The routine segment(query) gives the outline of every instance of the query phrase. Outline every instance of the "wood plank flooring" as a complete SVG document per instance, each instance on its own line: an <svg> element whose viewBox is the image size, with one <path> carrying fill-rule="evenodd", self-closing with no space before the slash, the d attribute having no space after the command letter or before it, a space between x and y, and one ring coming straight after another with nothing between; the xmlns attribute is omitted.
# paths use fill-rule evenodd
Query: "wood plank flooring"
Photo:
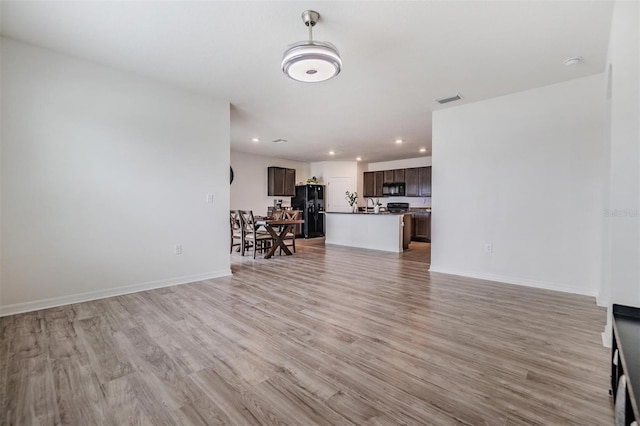
<svg viewBox="0 0 640 426"><path fill-rule="evenodd" d="M608 390L608 351L600 345L606 315L590 298L427 272L429 244L411 244L412 250L399 255L297 242L297 255L254 260L249 256L231 255L234 276L0 318L0 425L218 425L607 425L613 422Z"/></svg>

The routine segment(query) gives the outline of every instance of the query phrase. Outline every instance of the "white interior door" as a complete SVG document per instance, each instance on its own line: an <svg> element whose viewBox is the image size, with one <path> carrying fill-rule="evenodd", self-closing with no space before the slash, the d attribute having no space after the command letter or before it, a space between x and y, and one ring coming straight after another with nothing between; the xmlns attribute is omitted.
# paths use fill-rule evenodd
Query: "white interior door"
<svg viewBox="0 0 640 426"><path fill-rule="evenodd" d="M351 209L347 200L346 199L346 191L354 192L353 177L329 177L327 180L327 195L326 193L327 202L326 211L337 212L349 212Z"/></svg>

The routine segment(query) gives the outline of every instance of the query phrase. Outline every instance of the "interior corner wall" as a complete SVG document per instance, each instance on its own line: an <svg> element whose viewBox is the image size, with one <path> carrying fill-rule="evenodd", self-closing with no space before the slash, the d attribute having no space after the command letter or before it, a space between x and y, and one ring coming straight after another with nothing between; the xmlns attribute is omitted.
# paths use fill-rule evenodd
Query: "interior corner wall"
<svg viewBox="0 0 640 426"><path fill-rule="evenodd" d="M325 207L326 211L348 211L350 208L345 198L345 191L358 192L359 183L360 179L359 174L360 164L356 161L323 161L310 163L310 174L318 179L321 185L325 185ZM364 199L360 194L358 200L359 203ZM335 178L333 187L330 185Z"/></svg>
<svg viewBox="0 0 640 426"><path fill-rule="evenodd" d="M607 138L609 162L607 166L608 182L605 204L605 251L603 281L599 296L601 303L606 305L617 304L640 307L640 44L640 6L638 2L616 1L614 6L607 64L608 77L607 106L609 131Z"/></svg>
<svg viewBox="0 0 640 426"><path fill-rule="evenodd" d="M320 183L324 185L328 184L328 179L334 177L349 177L353 179L353 189L350 191L356 191L358 186L358 170L359 164L355 161L323 161L321 162L314 162L310 163L310 174L317 177Z"/></svg>
<svg viewBox="0 0 640 426"><path fill-rule="evenodd" d="M1 108L3 125L1 131L1 263L0 314L4 315L230 274L229 241L228 235L230 124L229 104L77 58L3 38L1 45ZM176 254L176 245L182 245L182 254Z"/></svg>
<svg viewBox="0 0 640 426"><path fill-rule="evenodd" d="M601 158L604 128L604 75L600 74L433 112L432 230L432 254L431 271L448 273L555 290L595 296L601 274L603 168ZM491 253L485 248L491 244Z"/></svg>
<svg viewBox="0 0 640 426"><path fill-rule="evenodd" d="M274 199L282 199L284 206L290 206L292 197L274 196L268 196L268 167L272 166L296 169L296 184L304 182L310 177L309 163L288 160L280 158L256 155L231 150L231 166L234 171L234 178L231 188L230 206L232 209L251 210L257 215L266 215L268 206L274 206Z"/></svg>

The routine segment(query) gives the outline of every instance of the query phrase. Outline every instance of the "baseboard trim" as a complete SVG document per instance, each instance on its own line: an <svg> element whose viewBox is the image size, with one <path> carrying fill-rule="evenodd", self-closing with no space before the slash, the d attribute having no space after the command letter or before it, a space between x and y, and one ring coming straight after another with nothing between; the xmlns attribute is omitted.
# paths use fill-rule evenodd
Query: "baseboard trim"
<svg viewBox="0 0 640 426"><path fill-rule="evenodd" d="M38 300L30 302L26 302L3 306L0 306L0 317L12 315L71 304L84 302L149 290L177 285L185 284L232 275L230 268L207 273L173 278L142 283L126 286L71 295Z"/></svg>
<svg viewBox="0 0 640 426"><path fill-rule="evenodd" d="M610 302L606 299L599 296L599 295L600 294L596 295L596 304L600 307L608 307L610 306Z"/></svg>
<svg viewBox="0 0 640 426"><path fill-rule="evenodd" d="M430 272L434 272L467 277L516 285L555 291L592 297L596 298L597 294L595 290L591 291L587 291L583 289L578 289L562 283L552 283L541 281L525 279L514 277L500 275L466 271L435 267L431 264Z"/></svg>

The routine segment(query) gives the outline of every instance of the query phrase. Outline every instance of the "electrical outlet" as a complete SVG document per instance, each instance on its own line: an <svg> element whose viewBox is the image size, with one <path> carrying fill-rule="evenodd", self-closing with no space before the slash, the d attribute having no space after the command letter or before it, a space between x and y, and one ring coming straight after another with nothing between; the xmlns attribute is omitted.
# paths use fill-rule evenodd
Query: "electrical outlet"
<svg viewBox="0 0 640 426"><path fill-rule="evenodd" d="M207 194L206 201L207 199L207 203L212 204L214 203L214 194L209 193L211 194Z"/></svg>
<svg viewBox="0 0 640 426"><path fill-rule="evenodd" d="M492 249L492 244L490 243L486 243L484 247L486 253L492 253L493 247Z"/></svg>
<svg viewBox="0 0 640 426"><path fill-rule="evenodd" d="M183 245L179 244L175 246L175 254L180 255L182 254L182 246Z"/></svg>

